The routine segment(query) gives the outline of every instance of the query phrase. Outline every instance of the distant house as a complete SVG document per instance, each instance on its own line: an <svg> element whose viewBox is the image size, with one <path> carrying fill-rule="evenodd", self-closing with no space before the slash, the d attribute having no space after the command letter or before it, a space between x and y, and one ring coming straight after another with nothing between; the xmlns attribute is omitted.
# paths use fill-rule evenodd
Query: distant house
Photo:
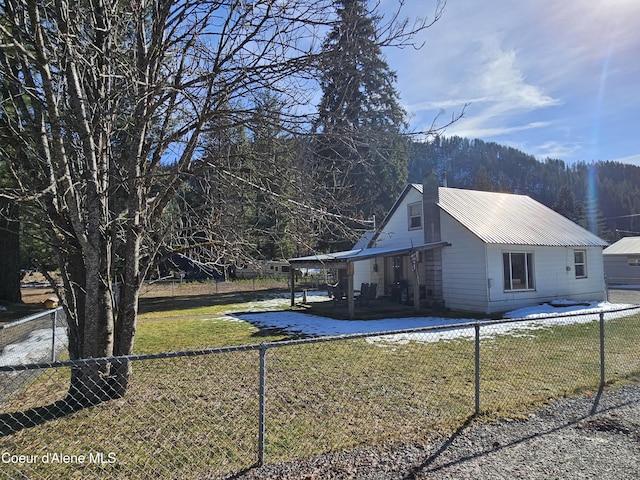
<svg viewBox="0 0 640 480"><path fill-rule="evenodd" d="M261 260L245 265L241 268L236 268L234 272L235 279L250 279L259 278L288 276L290 267L288 261L284 260L270 260L268 261Z"/></svg>
<svg viewBox="0 0 640 480"><path fill-rule="evenodd" d="M608 284L619 285L625 284L634 285L640 285L640 237L636 236L634 237L625 237L606 248L603 252L604 262L604 269Z"/></svg>
<svg viewBox="0 0 640 480"><path fill-rule="evenodd" d="M350 311L353 315L353 289L364 283L377 284L377 296L414 304L416 311L425 305L436 305L455 310L490 314L559 299L583 300L601 300L606 298L602 251L608 245L605 241L545 206L527 196L439 187L435 174L426 175L423 184L408 184L365 248L343 252L290 259L292 265L322 265L340 269L347 284Z"/></svg>

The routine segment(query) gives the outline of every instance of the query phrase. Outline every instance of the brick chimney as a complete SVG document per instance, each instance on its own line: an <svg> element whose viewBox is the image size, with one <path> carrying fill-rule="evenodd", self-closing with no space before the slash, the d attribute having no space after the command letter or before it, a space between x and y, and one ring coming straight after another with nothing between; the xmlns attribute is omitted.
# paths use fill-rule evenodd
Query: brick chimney
<svg viewBox="0 0 640 480"><path fill-rule="evenodd" d="M427 244L441 241L440 209L438 205L439 199L439 178L433 170L423 177L423 198L424 242ZM442 248L437 248L424 251L424 274L426 301L430 306L443 306L442 269Z"/></svg>

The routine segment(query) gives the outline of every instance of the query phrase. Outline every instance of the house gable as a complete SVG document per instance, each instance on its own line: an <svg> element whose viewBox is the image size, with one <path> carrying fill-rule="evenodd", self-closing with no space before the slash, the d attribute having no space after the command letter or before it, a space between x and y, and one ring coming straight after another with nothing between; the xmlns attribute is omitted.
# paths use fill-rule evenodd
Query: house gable
<svg viewBox="0 0 640 480"><path fill-rule="evenodd" d="M411 206L415 205L419 205L419 212L422 212L422 191L415 188L415 185L409 185L404 190L388 214L380 225L369 243L368 248L372 248L405 247L413 245L418 246L424 244L424 239L423 228L424 220L420 214L420 226L416 228L415 223L412 224L410 217Z"/></svg>

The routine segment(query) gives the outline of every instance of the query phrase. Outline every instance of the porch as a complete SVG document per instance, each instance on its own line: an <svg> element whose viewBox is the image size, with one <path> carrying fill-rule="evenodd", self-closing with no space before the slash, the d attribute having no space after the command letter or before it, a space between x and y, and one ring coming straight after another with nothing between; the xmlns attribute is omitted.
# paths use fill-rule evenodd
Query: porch
<svg viewBox="0 0 640 480"><path fill-rule="evenodd" d="M346 315L337 318L356 318L356 307L358 307L358 318L369 318L360 316L361 314L368 315L366 311L371 304L371 313L375 311L388 316L392 314L400 314L405 317L421 311L420 276L420 270L417 266L419 253L425 251L439 249L450 244L441 241L417 246L384 248L369 248L289 259L291 275L290 279L291 295L291 306L295 306L295 270L310 269L333 270L338 272L335 278L335 284L328 286L340 291L324 310L334 312L342 307L346 311ZM394 292L394 286L386 285L372 298L362 302L358 300L359 290L362 284L354 285L354 274L356 262L368 261L380 262L384 264L384 260L393 257L407 257L413 266L412 272L407 272L407 277L402 279L403 284L398 285Z"/></svg>
<svg viewBox="0 0 640 480"><path fill-rule="evenodd" d="M318 316L344 320L371 320L387 318L399 318L416 316L416 312L413 303L401 303L395 300L392 301L389 296L381 296L375 299L364 302L358 301L357 296L354 305L354 311L350 314L349 305L347 299L335 300L328 297L324 300L318 301L319 300L303 302L298 295L294 308L309 314ZM429 310L422 308L423 313L427 313Z"/></svg>

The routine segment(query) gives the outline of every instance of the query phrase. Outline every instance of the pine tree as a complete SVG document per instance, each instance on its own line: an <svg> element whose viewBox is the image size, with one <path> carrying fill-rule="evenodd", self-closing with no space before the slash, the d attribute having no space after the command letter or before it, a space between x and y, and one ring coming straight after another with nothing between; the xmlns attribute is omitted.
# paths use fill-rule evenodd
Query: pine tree
<svg viewBox="0 0 640 480"><path fill-rule="evenodd" d="M555 203L553 204L552 209L569 219L575 222L579 222L583 217L583 212L582 207L579 203L570 187L566 185L562 185L558 191Z"/></svg>
<svg viewBox="0 0 640 480"><path fill-rule="evenodd" d="M339 213L366 218L372 215L384 215L406 183L408 168L408 143L402 134L406 124L406 113L399 104L398 94L394 87L397 75L388 67L377 40L376 25L380 18L368 11L364 0L340 0L339 21L325 39L324 47L328 60L323 66L320 82L323 94L319 107L319 114L316 126L315 166L318 170L320 181L345 209Z"/></svg>

